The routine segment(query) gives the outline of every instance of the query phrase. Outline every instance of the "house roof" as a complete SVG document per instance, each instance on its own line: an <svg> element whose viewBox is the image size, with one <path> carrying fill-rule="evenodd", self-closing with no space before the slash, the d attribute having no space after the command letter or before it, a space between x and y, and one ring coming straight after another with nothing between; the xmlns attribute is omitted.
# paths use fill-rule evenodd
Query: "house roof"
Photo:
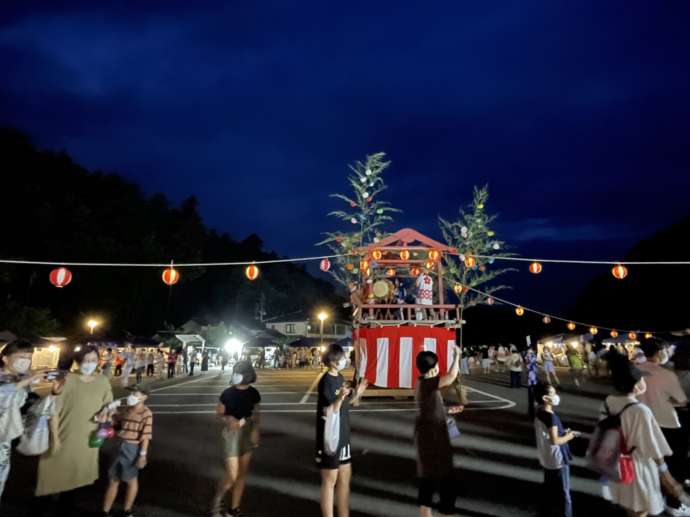
<svg viewBox="0 0 690 517"><path fill-rule="evenodd" d="M316 319L315 315L307 311L301 310L283 315L265 319L264 324L292 322L309 322ZM328 319L326 323L333 323L350 325L350 322L337 318L339 319Z"/></svg>
<svg viewBox="0 0 690 517"><path fill-rule="evenodd" d="M416 247L420 247L436 249L448 252L453 250L446 245L432 239L411 228L404 228L382 239L377 243L370 244L367 248L384 248L388 246L408 246L416 244Z"/></svg>

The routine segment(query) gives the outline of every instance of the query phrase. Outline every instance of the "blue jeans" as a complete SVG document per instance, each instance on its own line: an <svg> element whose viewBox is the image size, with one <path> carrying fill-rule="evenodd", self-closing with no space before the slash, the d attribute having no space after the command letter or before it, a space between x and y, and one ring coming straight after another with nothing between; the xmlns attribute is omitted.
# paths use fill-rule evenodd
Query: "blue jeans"
<svg viewBox="0 0 690 517"><path fill-rule="evenodd" d="M550 517L572 517L572 502L570 492L570 470L569 465L565 465L559 469L544 469L544 485L545 491L543 515Z"/></svg>

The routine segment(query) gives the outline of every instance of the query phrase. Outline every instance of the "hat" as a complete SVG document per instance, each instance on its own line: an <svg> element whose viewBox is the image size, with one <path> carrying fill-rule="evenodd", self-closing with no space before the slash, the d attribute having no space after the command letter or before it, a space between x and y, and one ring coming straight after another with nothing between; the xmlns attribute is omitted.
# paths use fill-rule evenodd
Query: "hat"
<svg viewBox="0 0 690 517"><path fill-rule="evenodd" d="M133 392L138 392L144 394L148 396L151 392L151 388L150 385L137 385L139 384L131 386L126 387L126 390Z"/></svg>

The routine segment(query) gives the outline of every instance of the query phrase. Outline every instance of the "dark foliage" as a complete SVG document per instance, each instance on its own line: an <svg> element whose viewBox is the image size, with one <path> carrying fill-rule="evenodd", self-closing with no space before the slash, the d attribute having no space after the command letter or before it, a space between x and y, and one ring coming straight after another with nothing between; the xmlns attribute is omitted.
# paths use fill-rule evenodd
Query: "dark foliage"
<svg viewBox="0 0 690 517"><path fill-rule="evenodd" d="M6 186L3 202L3 216L0 220L0 256L4 258L56 261L109 262L183 262L257 260L277 258L276 254L264 252L262 240L254 234L240 241L205 227L199 214L196 199L191 197L175 207L161 194L146 197L138 187L115 174L88 171L72 161L66 154L36 150L24 135L11 129L0 129L0 153ZM161 328L165 322L178 324L193 316L217 319L254 316L262 296L265 301L264 309L270 315L311 308L318 304L336 304L340 301L332 285L309 275L302 266L290 264L263 266L259 280L248 282L241 267L222 267L183 269L181 281L170 290L161 280L161 268L102 268L72 267L73 281L67 288L57 289L48 282L50 267L0 266L0 297L16 313L18 304L29 307L49 307L65 332L75 332L88 311L103 314L111 329L125 329L134 333L149 333ZM3 321L7 328L12 329L11 321Z"/></svg>

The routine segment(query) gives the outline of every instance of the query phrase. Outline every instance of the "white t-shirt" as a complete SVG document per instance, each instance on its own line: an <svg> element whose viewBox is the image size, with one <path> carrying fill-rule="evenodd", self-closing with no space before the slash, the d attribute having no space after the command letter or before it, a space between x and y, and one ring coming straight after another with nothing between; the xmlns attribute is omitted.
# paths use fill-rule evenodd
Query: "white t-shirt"
<svg viewBox="0 0 690 517"><path fill-rule="evenodd" d="M426 305L433 305L433 280L431 276L426 274L420 274L416 281L416 286L417 290L416 297L416 303Z"/></svg>
<svg viewBox="0 0 690 517"><path fill-rule="evenodd" d="M657 422L661 428L667 428L676 429L681 427L674 405L683 405L687 403L687 399L676 374L657 363L646 362L637 366L641 371L650 373L645 378L647 388L645 393L637 397L639 401L647 405L651 410Z"/></svg>

